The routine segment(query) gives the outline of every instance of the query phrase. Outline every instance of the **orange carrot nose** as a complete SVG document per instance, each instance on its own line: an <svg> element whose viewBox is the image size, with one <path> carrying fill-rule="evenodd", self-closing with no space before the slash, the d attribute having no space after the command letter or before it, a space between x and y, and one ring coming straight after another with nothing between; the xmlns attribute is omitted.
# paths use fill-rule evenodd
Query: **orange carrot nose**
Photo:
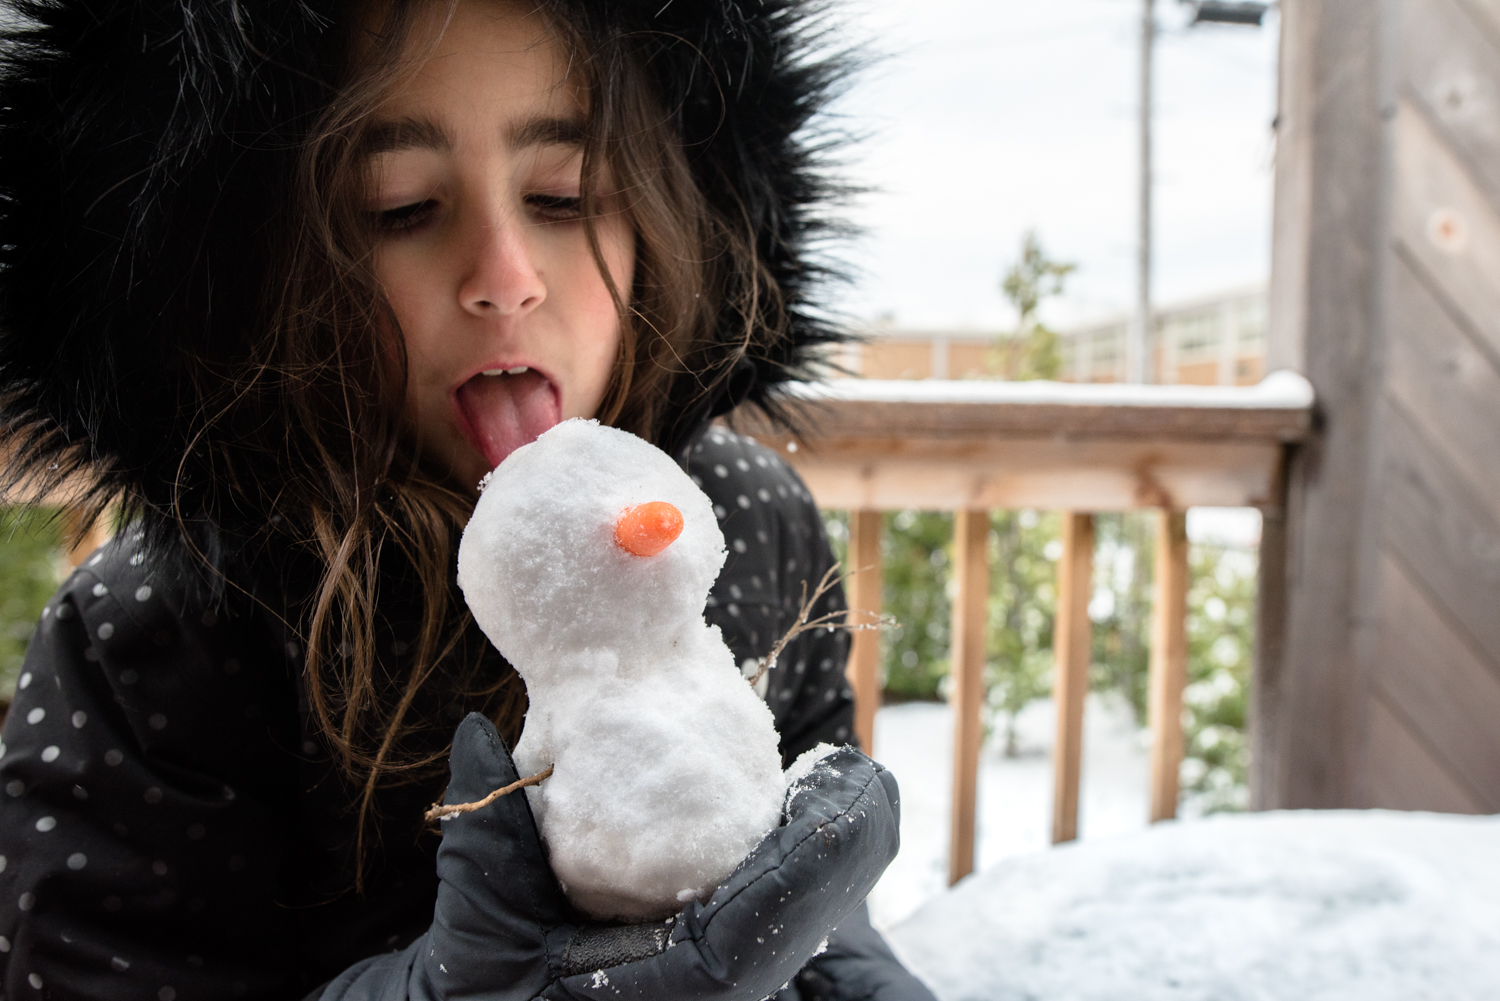
<svg viewBox="0 0 1500 1001"><path fill-rule="evenodd" d="M655 556L667 548L680 535L684 524L682 515L676 507L664 501L653 501L627 508L618 518L615 528L615 540L620 547L635 555L645 557Z"/></svg>

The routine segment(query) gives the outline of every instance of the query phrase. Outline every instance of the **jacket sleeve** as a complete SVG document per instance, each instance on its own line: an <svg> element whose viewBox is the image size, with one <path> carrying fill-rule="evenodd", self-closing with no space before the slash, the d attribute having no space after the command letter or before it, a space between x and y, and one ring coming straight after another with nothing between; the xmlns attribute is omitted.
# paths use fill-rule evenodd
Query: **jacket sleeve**
<svg viewBox="0 0 1500 1001"><path fill-rule="evenodd" d="M795 621L804 592L811 595L835 561L817 505L797 474L772 451L749 439L714 426L688 449L688 471L711 499L728 547L727 562L713 589L707 611L707 620L718 626L747 673ZM844 675L851 638L844 630L816 630L802 634L789 644L762 682L762 692L776 719L785 764L818 743L853 744L853 695ZM836 586L819 601L813 615L845 608L843 586Z"/></svg>
<svg viewBox="0 0 1500 1001"><path fill-rule="evenodd" d="M277 770L281 754L260 728L263 746L243 746L257 732L245 722L264 711L254 692L228 687L220 698L202 696L204 672L236 672L238 662L215 662L190 633L211 628L233 631L232 622L185 622L162 607L162 598L142 576L108 575L98 561L120 549L116 545L78 570L46 606L25 660L16 695L0 735L0 960L6 997L99 998L169 1001L198 997L294 997L303 993L286 915L275 906L275 877L285 847L268 798L285 776ZM259 776L223 769L228 748L259 763Z"/></svg>

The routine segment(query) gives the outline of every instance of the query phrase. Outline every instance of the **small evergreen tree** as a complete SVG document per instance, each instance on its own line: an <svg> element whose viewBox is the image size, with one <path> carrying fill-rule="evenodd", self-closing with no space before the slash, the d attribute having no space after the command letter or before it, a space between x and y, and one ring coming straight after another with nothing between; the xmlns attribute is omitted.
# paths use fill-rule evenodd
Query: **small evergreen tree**
<svg viewBox="0 0 1500 1001"><path fill-rule="evenodd" d="M1062 369L1057 333L1049 329L1037 319L1038 309L1046 299L1063 293L1066 277L1076 270L1077 264L1053 260L1046 253L1035 230L1028 230L1023 237L1020 258L1006 273L1000 284L1001 291L1018 313L1016 337L1024 342L1017 378L1023 380L1040 379L1056 379Z"/></svg>

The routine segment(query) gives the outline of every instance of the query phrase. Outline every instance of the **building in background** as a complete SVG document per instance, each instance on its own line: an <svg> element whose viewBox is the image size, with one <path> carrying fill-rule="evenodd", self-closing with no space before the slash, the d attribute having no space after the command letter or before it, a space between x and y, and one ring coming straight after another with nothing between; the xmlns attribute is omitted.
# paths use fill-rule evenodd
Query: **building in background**
<svg viewBox="0 0 1500 1001"><path fill-rule="evenodd" d="M1265 373L1267 296L1265 286L1255 286L1158 308L1154 322L1153 382L1206 385L1247 385L1257 383ZM869 340L845 349L841 362L852 373L871 379L962 379L1015 377L1025 346L1010 333L980 330L924 330L899 328L889 321L880 321L863 331ZM1060 379L1071 382L1117 382L1125 379L1125 340L1128 318L1123 315L1110 321L1059 333Z"/></svg>

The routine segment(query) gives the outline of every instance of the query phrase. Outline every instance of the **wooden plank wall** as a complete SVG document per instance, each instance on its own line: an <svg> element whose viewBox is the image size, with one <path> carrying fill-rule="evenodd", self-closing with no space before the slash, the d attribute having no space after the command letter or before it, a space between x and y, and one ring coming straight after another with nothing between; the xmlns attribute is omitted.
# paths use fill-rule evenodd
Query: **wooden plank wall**
<svg viewBox="0 0 1500 1001"><path fill-rule="evenodd" d="M1320 395L1321 427L1290 463L1288 508L1266 541L1281 548L1265 560L1254 733L1256 806L1363 806L1500 813L1500 0L1291 0L1283 5L1282 117L1279 136L1271 356L1305 371Z"/></svg>

